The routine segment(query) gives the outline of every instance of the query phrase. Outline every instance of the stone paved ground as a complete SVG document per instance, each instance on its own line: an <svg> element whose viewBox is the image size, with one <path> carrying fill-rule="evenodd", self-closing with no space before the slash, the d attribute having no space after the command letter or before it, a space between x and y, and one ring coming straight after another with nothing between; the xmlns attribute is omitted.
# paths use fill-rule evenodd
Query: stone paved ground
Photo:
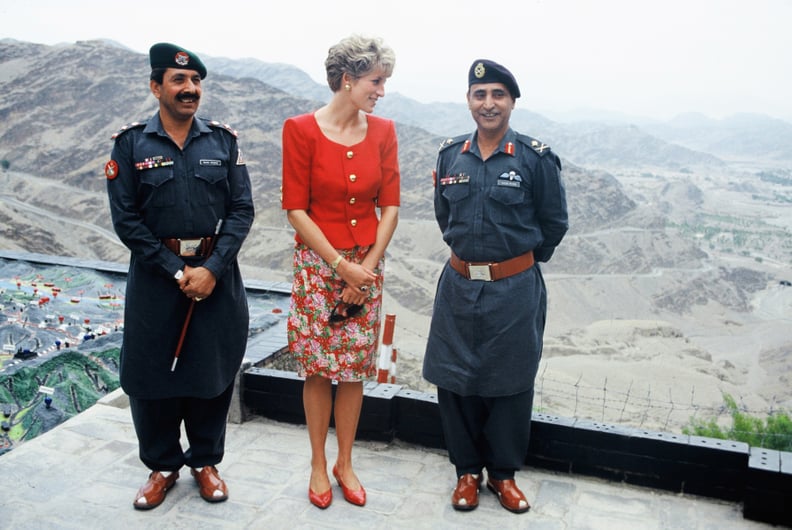
<svg viewBox="0 0 792 530"><path fill-rule="evenodd" d="M484 489L478 510L465 513L455 512L448 503L454 482L453 471L443 452L401 443L357 442L355 450L356 470L368 493L368 504L361 509L345 502L338 487L334 487L334 502L326 511L319 510L308 503L309 448L305 428L258 417L244 423L229 425L226 457L218 467L229 486L230 501L212 505L200 499L197 487L186 468L162 505L146 513L132 509L132 498L149 473L138 460L134 431L124 397L117 391L73 419L0 457L0 479L4 488L0 501L0 528L27 529L128 529L149 528L198 529L403 528L416 529L497 528L634 530L639 529L755 529L771 527L742 519L741 505L618 484L591 478L527 469L518 472L518 482L535 507L529 512L518 516L502 509L493 495ZM332 460L334 438L331 434L328 449Z"/></svg>

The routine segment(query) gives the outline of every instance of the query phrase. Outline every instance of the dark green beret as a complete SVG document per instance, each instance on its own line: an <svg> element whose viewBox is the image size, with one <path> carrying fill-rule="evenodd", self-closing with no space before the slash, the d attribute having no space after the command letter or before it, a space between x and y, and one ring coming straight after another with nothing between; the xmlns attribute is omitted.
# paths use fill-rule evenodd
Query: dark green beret
<svg viewBox="0 0 792 530"><path fill-rule="evenodd" d="M167 43L157 43L151 47L149 53L151 68L165 68L188 69L197 71L203 80L207 74L207 69L198 56L191 52L173 44Z"/></svg>
<svg viewBox="0 0 792 530"><path fill-rule="evenodd" d="M493 61L485 59L477 59L471 66L469 72L469 87L474 84L481 83L502 83L507 87L510 93L515 99L520 97L520 91L517 83L511 72L503 66Z"/></svg>

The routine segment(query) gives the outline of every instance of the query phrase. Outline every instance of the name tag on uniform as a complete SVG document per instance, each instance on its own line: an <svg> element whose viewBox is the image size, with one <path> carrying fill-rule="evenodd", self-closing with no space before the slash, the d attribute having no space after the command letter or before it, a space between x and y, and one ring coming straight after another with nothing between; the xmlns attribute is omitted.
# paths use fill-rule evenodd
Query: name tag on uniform
<svg viewBox="0 0 792 530"><path fill-rule="evenodd" d="M202 159L199 161L199 165L205 167L209 166L210 167L218 167L222 166L222 162L221 160L211 159Z"/></svg>

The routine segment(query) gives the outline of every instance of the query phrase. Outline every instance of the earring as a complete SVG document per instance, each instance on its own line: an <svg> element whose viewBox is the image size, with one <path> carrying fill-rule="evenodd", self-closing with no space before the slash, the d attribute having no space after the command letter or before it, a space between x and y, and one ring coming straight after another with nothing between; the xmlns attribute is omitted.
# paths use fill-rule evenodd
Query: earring
<svg viewBox="0 0 792 530"><path fill-rule="evenodd" d="M344 85L344 89L348 91L352 90L351 89L351 85L347 83L347 84Z"/></svg>

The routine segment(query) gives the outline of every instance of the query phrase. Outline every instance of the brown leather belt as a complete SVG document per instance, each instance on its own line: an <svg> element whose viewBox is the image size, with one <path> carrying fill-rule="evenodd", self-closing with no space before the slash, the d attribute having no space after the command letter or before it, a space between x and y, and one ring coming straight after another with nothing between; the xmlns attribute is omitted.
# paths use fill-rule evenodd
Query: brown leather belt
<svg viewBox="0 0 792 530"><path fill-rule="evenodd" d="M164 246L178 256L187 257L201 257L206 255L210 247L213 237L203 237L190 239L182 238L166 238L160 239Z"/></svg>
<svg viewBox="0 0 792 530"><path fill-rule="evenodd" d="M528 252L516 257L500 262L467 262L462 260L452 252L450 260L451 267L460 274L469 280L494 281L515 275L528 269L534 265L534 259L532 250Z"/></svg>

